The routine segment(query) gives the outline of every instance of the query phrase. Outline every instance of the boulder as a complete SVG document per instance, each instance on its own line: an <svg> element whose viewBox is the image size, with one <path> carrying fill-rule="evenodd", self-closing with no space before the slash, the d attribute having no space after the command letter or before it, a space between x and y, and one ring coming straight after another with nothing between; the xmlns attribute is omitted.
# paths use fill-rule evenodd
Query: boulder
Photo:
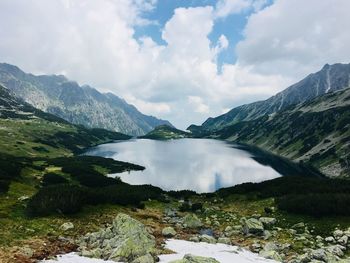
<svg viewBox="0 0 350 263"><path fill-rule="evenodd" d="M214 244L217 242L215 238L213 236L205 235L201 235L199 238L201 242L204 242Z"/></svg>
<svg viewBox="0 0 350 263"><path fill-rule="evenodd" d="M252 218L244 220L243 225L243 232L246 234L262 235L264 232L264 227L262 223L258 219L254 218Z"/></svg>
<svg viewBox="0 0 350 263"><path fill-rule="evenodd" d="M341 230L337 229L333 232L333 237L334 235L335 239L337 239L343 236L344 234L345 233Z"/></svg>
<svg viewBox="0 0 350 263"><path fill-rule="evenodd" d="M345 235L341 237L336 241L341 245L345 245L343 246L347 245L348 241L348 237L349 236Z"/></svg>
<svg viewBox="0 0 350 263"><path fill-rule="evenodd" d="M69 230L74 229L74 224L71 222L67 222L65 223L60 226L60 230L64 231L68 231Z"/></svg>
<svg viewBox="0 0 350 263"><path fill-rule="evenodd" d="M156 245L155 238L149 233L144 225L138 221L125 214L119 214L114 220L111 227L86 235L80 245L82 251L80 255L91 257L111 260L119 262L134 262L142 263L155 262L152 256L152 261L150 261L150 255L154 254Z"/></svg>
<svg viewBox="0 0 350 263"><path fill-rule="evenodd" d="M334 243L335 241L334 237L330 236L328 237L327 238L326 236L325 241L330 243Z"/></svg>
<svg viewBox="0 0 350 263"><path fill-rule="evenodd" d="M174 228L172 227L165 227L164 229L163 227L162 234L163 236L168 237L174 237L176 234L176 232Z"/></svg>
<svg viewBox="0 0 350 263"><path fill-rule="evenodd" d="M259 255L267 259L270 259L275 260L281 262L282 262L282 258L278 252L273 250L263 250L261 251L260 251Z"/></svg>
<svg viewBox="0 0 350 263"><path fill-rule="evenodd" d="M260 217L259 220L262 224L263 222L264 227L271 227L275 224L276 224L277 221L276 218L268 217Z"/></svg>
<svg viewBox="0 0 350 263"><path fill-rule="evenodd" d="M170 263L220 263L220 262L213 258L197 256L190 254L186 254L181 260L177 260L169 262Z"/></svg>
<svg viewBox="0 0 350 263"><path fill-rule="evenodd" d="M149 254L145 254L147 255L144 255L132 261L132 263L154 263L154 258Z"/></svg>
<svg viewBox="0 0 350 263"><path fill-rule="evenodd" d="M230 238L224 237L220 237L219 239L218 237L217 243L219 243L224 244L231 245L231 241Z"/></svg>
<svg viewBox="0 0 350 263"><path fill-rule="evenodd" d="M196 215L192 214L187 214L183 219L183 223L186 228L199 228L203 225L201 221Z"/></svg>

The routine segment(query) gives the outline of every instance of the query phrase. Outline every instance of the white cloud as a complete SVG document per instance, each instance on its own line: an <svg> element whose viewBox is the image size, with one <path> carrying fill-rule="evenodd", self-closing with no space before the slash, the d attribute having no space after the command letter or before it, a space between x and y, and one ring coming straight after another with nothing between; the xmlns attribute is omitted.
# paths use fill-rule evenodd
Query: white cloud
<svg viewBox="0 0 350 263"><path fill-rule="evenodd" d="M236 14L241 12L251 7L252 5L252 0L219 0L216 6L215 16L218 18L223 17L225 17L231 14Z"/></svg>
<svg viewBox="0 0 350 263"><path fill-rule="evenodd" d="M203 99L201 97L193 96L188 96L188 101L191 106L194 106L195 111L199 113L209 113L209 107L205 104L203 103Z"/></svg>
<svg viewBox="0 0 350 263"><path fill-rule="evenodd" d="M251 16L249 19L244 33L245 39L238 44L237 49L239 60L242 65L254 65L255 69L264 74L279 74L295 80L321 68L324 64L328 63L345 62L349 63L350 53L349 45L350 43L350 34L347 33L350 26L350 17L347 12L350 8L350 1L346 0L310 0L306 1L302 0L277 0L274 4Z"/></svg>
<svg viewBox="0 0 350 263"><path fill-rule="evenodd" d="M30 72L39 73L64 73L70 78L116 94L125 98L146 113L168 119L181 129L192 123L200 123L210 116L215 116L237 105L268 97L307 74L320 68L324 63L345 62L350 56L350 36L347 32L350 27L350 20L347 13L350 7L350 0L292 0L277 0L269 7L264 8L267 0L220 0L215 7L178 8L162 29L162 37L167 45L160 45L146 35L135 39L135 27L158 22L146 20L144 14L154 8L157 2L153 0L88 0L84 1L74 0L51 1L41 0L1 0L0 5L0 57L3 61L15 64ZM217 19L242 12L247 16L249 10L254 13L247 18L248 23L244 31L244 38L237 46L237 64L223 64L221 71L217 71L217 55L230 45L226 36L221 35L216 43L211 43L208 36L212 31Z"/></svg>

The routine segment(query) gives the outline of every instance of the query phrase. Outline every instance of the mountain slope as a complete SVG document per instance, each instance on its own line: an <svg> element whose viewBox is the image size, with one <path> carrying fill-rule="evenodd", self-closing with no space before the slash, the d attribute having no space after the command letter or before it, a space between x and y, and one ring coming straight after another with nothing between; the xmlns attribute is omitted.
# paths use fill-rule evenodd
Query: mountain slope
<svg viewBox="0 0 350 263"><path fill-rule="evenodd" d="M99 129L89 129L81 126L73 125L62 119L51 114L43 112L11 95L8 89L0 85L0 153L16 156L34 157L41 156L48 156L52 157L64 155L68 155L79 152L84 148L115 140L129 139L129 136L115 132Z"/></svg>
<svg viewBox="0 0 350 263"><path fill-rule="evenodd" d="M319 168L328 176L341 176L350 177L350 88L338 91L329 93L307 102L292 106L271 116L266 115L253 120L239 122L228 126L212 133L208 136L233 141L242 142L254 145L294 160L308 162Z"/></svg>
<svg viewBox="0 0 350 263"><path fill-rule="evenodd" d="M141 113L133 106L127 103L122 99L110 93L104 94L89 86L80 86L75 82L70 81L62 75L45 75L37 76L23 72L17 67L4 63L0 63L0 83L11 90L17 96L37 108L60 117L74 124L80 124L92 128L102 128L136 136L145 134L157 126L164 124L171 125L168 121L161 120L154 117L145 115Z"/></svg>
<svg viewBox="0 0 350 263"><path fill-rule="evenodd" d="M262 116L272 114L285 109L289 106L295 104L302 103L327 93L350 87L350 64L338 64L330 65L326 64L319 72L311 74L299 82L291 86L272 97L266 100L240 106L233 109L227 113L214 118L209 118L200 126L191 125L188 129L194 132L204 131L214 131L237 122L257 119Z"/></svg>

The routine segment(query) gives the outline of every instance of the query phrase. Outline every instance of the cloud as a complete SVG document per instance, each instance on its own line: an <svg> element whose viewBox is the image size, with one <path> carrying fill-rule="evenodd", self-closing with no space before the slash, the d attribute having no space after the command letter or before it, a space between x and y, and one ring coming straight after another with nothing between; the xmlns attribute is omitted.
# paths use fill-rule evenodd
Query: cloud
<svg viewBox="0 0 350 263"><path fill-rule="evenodd" d="M324 63L345 62L350 56L350 36L347 32L350 27L350 20L347 13L350 7L349 0L317 0L301 1L277 0L266 8L267 0L219 0L215 6L206 6L186 8L176 8L173 14L161 28L161 36L166 44L159 44L147 35L136 37L136 28L159 23L145 18L158 5L156 0L63 0L59 1L33 0L2 0L0 4L1 23L0 28L0 60L18 65L28 72L49 74L56 73L63 73L82 84L86 83L104 91L110 91L126 99L137 106L143 112L168 119L181 129L192 123L200 123L210 116L215 116L237 105L266 98L311 72L320 69ZM247 20L242 39L236 47L237 62L233 64L224 63L218 70L218 55L230 46L228 35L222 35L213 42L208 37L215 29L215 22L233 14L246 16Z"/></svg>
<svg viewBox="0 0 350 263"><path fill-rule="evenodd" d="M203 103L203 99L201 97L193 96L188 96L188 101L190 105L194 106L196 112L201 113L209 113L209 107L205 104Z"/></svg>
<svg viewBox="0 0 350 263"><path fill-rule="evenodd" d="M247 25L244 31L244 40L237 45L237 53L239 61L242 65L254 65L255 70L263 74L279 74L294 80L302 77L306 74L318 70L323 65L327 63L345 62L349 63L350 51L349 47L350 39L350 34L347 33L350 26L350 19L348 15L348 11L350 7L350 2L346 0L323 0L325 1L311 0L306 1L300 0L277 0L274 4L249 17Z"/></svg>

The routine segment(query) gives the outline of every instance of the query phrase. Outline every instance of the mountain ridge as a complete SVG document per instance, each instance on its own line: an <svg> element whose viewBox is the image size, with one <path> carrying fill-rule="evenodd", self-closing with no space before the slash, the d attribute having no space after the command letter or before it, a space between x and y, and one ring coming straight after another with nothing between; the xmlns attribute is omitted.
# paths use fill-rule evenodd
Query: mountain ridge
<svg viewBox="0 0 350 263"><path fill-rule="evenodd" d="M329 92L336 91L350 86L350 64L345 64L337 63L332 65L326 64L320 71L310 74L303 79L271 97L265 100L255 102L239 106L232 109L226 113L213 118L209 118L201 125L191 125L187 129L198 133L199 130L214 131L241 121L252 120L260 117L264 115L269 115L284 109L291 105L302 103Z"/></svg>
<svg viewBox="0 0 350 263"><path fill-rule="evenodd" d="M77 82L71 81L62 75L35 75L24 72L16 66L4 63L0 63L0 83L9 88L14 94L35 107L42 110L53 114L75 124L80 124L90 128L102 128L136 136L143 135L152 130L157 126L164 124L172 126L170 122L146 115L138 111L136 107L126 102L126 101L111 93L101 93L94 88L88 85L84 85L80 86Z"/></svg>

